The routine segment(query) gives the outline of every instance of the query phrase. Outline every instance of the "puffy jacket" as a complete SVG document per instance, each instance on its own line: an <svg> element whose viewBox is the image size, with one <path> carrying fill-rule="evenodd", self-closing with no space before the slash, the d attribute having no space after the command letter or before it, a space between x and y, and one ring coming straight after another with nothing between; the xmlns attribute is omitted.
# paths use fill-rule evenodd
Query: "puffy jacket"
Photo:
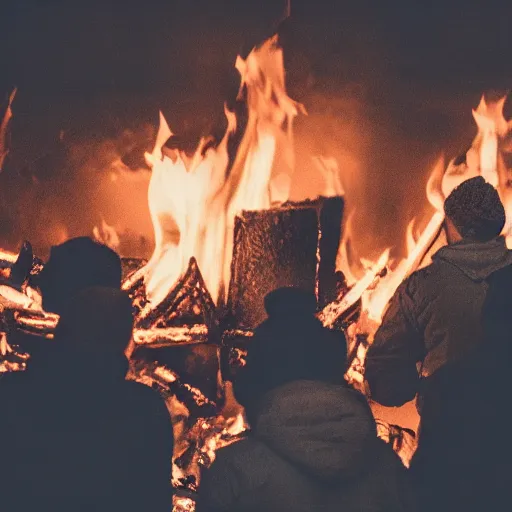
<svg viewBox="0 0 512 512"><path fill-rule="evenodd" d="M295 381L269 392L262 401L250 438L220 450L212 467L204 474L200 489L200 500L198 511L236 512L267 511L333 511L356 512L411 511L415 510L405 470L391 448L376 438L376 429L371 413L363 396L348 387L312 381Z"/></svg>
<svg viewBox="0 0 512 512"><path fill-rule="evenodd" d="M512 264L512 251L507 249L504 238L500 237L487 243L478 243L463 241L443 247L434 255L432 264L412 274L399 288L391 300L382 323L368 352L365 373L371 391L372 399L386 406L399 406L414 398L433 374L447 362L459 360L477 346L482 336L480 316L487 289L486 279L494 272ZM427 379L420 382L420 377Z"/></svg>

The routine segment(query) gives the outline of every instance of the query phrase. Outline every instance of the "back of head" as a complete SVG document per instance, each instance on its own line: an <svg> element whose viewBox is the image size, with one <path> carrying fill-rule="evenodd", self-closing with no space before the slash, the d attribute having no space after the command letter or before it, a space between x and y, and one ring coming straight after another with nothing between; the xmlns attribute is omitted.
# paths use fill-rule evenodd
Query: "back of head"
<svg viewBox="0 0 512 512"><path fill-rule="evenodd" d="M56 338L62 340L74 350L96 354L110 354L121 357L131 338L133 326L132 304L128 295L121 290L105 287L89 287L76 294L61 310L61 316L57 329Z"/></svg>
<svg viewBox="0 0 512 512"><path fill-rule="evenodd" d="M306 380L339 384L343 383L346 357L346 342L343 333L327 329L314 317L316 302L314 295L303 291L290 288L283 288L268 295L265 300L268 317L256 330L248 351L246 366L240 373L235 384L235 394L240 402L250 413L265 394L274 389L293 381Z"/></svg>
<svg viewBox="0 0 512 512"><path fill-rule="evenodd" d="M478 176L467 180L454 189L445 201L444 208L446 216L452 221L460 235L465 239L480 242L490 241L500 235L505 223L505 211L498 193L494 187L486 182L483 177Z"/></svg>
<svg viewBox="0 0 512 512"><path fill-rule="evenodd" d="M119 289L121 285L122 272L121 261L118 255L108 247L94 241L87 236L71 239L60 245L53 247L48 261L34 284L40 287L43 298L43 305L45 310L60 314L70 299L84 289L96 286Z"/></svg>

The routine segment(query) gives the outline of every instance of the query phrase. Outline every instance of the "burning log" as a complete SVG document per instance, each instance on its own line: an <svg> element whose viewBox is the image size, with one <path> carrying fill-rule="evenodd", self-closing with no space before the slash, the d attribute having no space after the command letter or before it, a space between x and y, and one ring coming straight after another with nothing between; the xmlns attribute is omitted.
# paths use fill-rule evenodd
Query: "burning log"
<svg viewBox="0 0 512 512"><path fill-rule="evenodd" d="M206 325L200 323L200 325L160 328L155 328L147 330L139 329L134 330L133 335L134 342L139 346L144 346L151 345L152 348L160 348L168 346L172 343L182 345L189 344L206 343L208 340L208 329Z"/></svg>
<svg viewBox="0 0 512 512"><path fill-rule="evenodd" d="M123 282L126 280L138 270L147 264L147 260L140 259L136 258L121 258L122 266L122 276Z"/></svg>
<svg viewBox="0 0 512 512"><path fill-rule="evenodd" d="M59 321L59 316L55 314L30 310L19 310L13 312L13 318L16 326L20 329L28 333L37 335L51 339L54 335L55 330Z"/></svg>
<svg viewBox="0 0 512 512"><path fill-rule="evenodd" d="M136 320L137 327L144 329L164 328L187 325L207 325L211 335L218 331L218 321L214 303L207 289L195 258L191 258L187 270L179 279L166 297L156 308L152 308L149 302L142 309Z"/></svg>
<svg viewBox="0 0 512 512"><path fill-rule="evenodd" d="M134 359L131 362L128 380L133 380L159 390L165 399L176 396L180 401L186 405L188 411L196 418L207 418L216 415L216 402L209 397L205 396L199 388L184 382L177 372L160 363L155 362L149 363L139 359Z"/></svg>
<svg viewBox="0 0 512 512"><path fill-rule="evenodd" d="M321 306L321 308L337 298L336 267L336 259L341 238L341 227L344 209L344 201L343 197L335 196L337 197L320 198L321 206L319 213L320 231L319 247L320 259L318 269L318 301Z"/></svg>
<svg viewBox="0 0 512 512"><path fill-rule="evenodd" d="M228 313L230 325L244 329L253 329L266 318L263 299L267 293L284 286L296 286L314 292L316 284L316 278L318 235L318 220L315 208L282 207L260 211L244 211L235 219L234 238L234 246L228 300Z"/></svg>
<svg viewBox="0 0 512 512"><path fill-rule="evenodd" d="M175 441L173 459L172 482L177 495L195 493L199 485L202 467L208 467L215 458L215 450L239 439L244 430L244 422L229 422L219 415L219 410L217 406L219 365L218 348L213 345L203 345L175 347L171 350L167 349L164 354L170 355L170 364L158 362L149 363L143 360L132 360L131 369L129 378L159 390L166 402L172 416ZM171 363L173 370L168 369ZM151 350L153 354L159 351Z"/></svg>
<svg viewBox="0 0 512 512"><path fill-rule="evenodd" d="M340 317L357 303L368 289L373 286L378 278L386 274L386 267L388 260L388 255L389 251L385 251L381 256L376 264L371 269L366 272L365 276L361 279L345 294L337 300L327 305L318 315L319 320L327 327L333 327Z"/></svg>

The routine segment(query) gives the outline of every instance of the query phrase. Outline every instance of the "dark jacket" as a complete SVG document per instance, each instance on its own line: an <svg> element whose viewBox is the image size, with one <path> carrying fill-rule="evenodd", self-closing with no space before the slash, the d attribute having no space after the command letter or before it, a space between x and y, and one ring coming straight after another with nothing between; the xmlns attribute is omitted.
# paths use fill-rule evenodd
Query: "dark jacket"
<svg viewBox="0 0 512 512"><path fill-rule="evenodd" d="M508 336L505 340L485 340L472 352L460 360L445 365L432 377L425 394L418 448L411 463L411 471L417 486L423 511L447 511L459 510L468 511L499 510L508 502L512 480L512 442L510 436L510 417L508 404L512 390L510 378L510 364L512 360L512 345Z"/></svg>
<svg viewBox="0 0 512 512"><path fill-rule="evenodd" d="M10 512L27 512L35 510L66 512L89 510L110 512L114 510L132 511L148 509L167 512L172 508L170 482L172 447L172 430L170 418L164 402L156 392L137 383L125 381L127 362L123 355L122 344L128 341L131 327L130 304L126 296L119 291L99 288L87 290L71 301L63 313L54 341L47 341L46 352L39 351L37 360L23 373L8 375L0 381L0 438L2 442L2 455L0 461L0 479L2 487L2 510Z"/></svg>
<svg viewBox="0 0 512 512"><path fill-rule="evenodd" d="M200 500L198 511L220 511L239 512L264 511L268 512L288 510L294 512L309 511L411 511L415 509L409 497L405 471L399 460L389 447L376 438L376 427L364 397L348 387L313 381L295 381L269 392L263 400L250 438L220 450L211 469L205 473L200 488Z"/></svg>
<svg viewBox="0 0 512 512"><path fill-rule="evenodd" d="M447 362L460 359L478 344L482 336L480 321L480 315L487 288L486 279L494 272L512 264L512 251L507 250L504 239L501 237L486 243L477 243L464 241L443 247L434 255L432 264L412 274L399 288L391 300L383 321L367 354L365 375L374 400L386 406L399 406L414 398L426 381L420 382L420 377L430 377Z"/></svg>

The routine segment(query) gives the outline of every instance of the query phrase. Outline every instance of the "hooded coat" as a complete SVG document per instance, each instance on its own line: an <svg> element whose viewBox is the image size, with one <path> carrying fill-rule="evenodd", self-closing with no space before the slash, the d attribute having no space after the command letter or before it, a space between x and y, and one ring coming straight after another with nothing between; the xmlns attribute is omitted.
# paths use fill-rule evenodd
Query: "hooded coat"
<svg viewBox="0 0 512 512"><path fill-rule="evenodd" d="M512 320L510 313L512 306L512 265L493 274L488 281L489 288L482 312L483 340L469 355L455 362L448 363L434 374L424 397L419 445L411 464L411 471L417 484L423 510L445 512L461 509L467 512L487 510L499 510L508 502L512 483L512 440L510 435L509 410L508 404L512 390L512 384L510 379Z"/></svg>
<svg viewBox="0 0 512 512"><path fill-rule="evenodd" d="M156 392L138 383L125 381L128 364L122 350L129 341L132 325L130 300L122 291L109 288L88 288L70 300L62 312L55 339L43 341L35 361L22 373L5 376L0 384L0 437L2 444L0 472L2 510L13 512L27 512L37 510L60 512L121 510L125 512L147 510L168 512L173 507L170 480L172 449L172 426L165 404Z"/></svg>
<svg viewBox="0 0 512 512"><path fill-rule="evenodd" d="M295 512L309 511L384 512L414 511L415 507L408 490L406 470L391 449L376 437L376 427L364 397L346 386L316 381L294 381L269 391L260 402L251 435L248 439L220 450L213 465L202 478L198 511L223 512L279 511L288 510Z"/></svg>
<svg viewBox="0 0 512 512"><path fill-rule="evenodd" d="M506 248L504 237L499 237L488 242L473 242L464 240L441 248L433 257L432 264L412 274L397 290L392 299L367 355L365 376L370 387L372 399L386 406L399 406L413 399L418 392L422 395L430 377L446 363L461 359L478 345L482 337L481 312L487 290L486 280L491 274L512 264L512 252Z"/></svg>

